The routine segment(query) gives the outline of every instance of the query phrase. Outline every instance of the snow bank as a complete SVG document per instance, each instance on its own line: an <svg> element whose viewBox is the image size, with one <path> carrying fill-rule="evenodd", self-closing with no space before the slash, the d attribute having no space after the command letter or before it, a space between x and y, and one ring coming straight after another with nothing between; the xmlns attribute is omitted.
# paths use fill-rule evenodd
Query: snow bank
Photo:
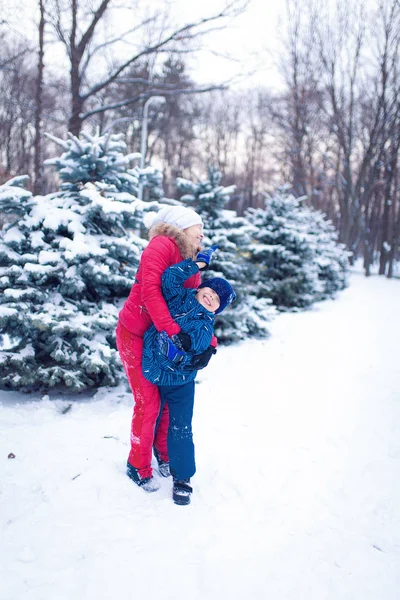
<svg viewBox="0 0 400 600"><path fill-rule="evenodd" d="M102 390L92 401L71 402L67 397L53 399L34 397L30 401L16 393L1 392L0 563L1 597L8 600L101 600L126 597L154 600L176 600L182 593L194 600L266 600L397 600L400 581L400 483L399 324L400 282L353 274L350 288L341 293L338 300L319 304L310 312L282 315L271 324L272 336L268 341L251 341L221 349L198 379L194 425L198 471L193 480L194 496L190 507L175 507L170 498L170 480L161 480L161 491L148 496L124 475L132 400L125 389Z"/></svg>

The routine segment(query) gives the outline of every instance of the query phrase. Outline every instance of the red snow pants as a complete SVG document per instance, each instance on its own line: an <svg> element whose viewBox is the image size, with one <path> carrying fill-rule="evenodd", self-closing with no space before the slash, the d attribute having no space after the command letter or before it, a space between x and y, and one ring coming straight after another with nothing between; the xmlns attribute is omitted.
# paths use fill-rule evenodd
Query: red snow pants
<svg viewBox="0 0 400 600"><path fill-rule="evenodd" d="M160 410L160 398L158 388L143 376L142 369L143 338L133 334L118 322L116 333L117 347L135 400L130 437L131 447L128 459L129 463L138 470L141 478L152 477L151 461L153 444L162 459L168 461L167 438L169 418L168 405L164 407L157 429L156 437L154 437L156 423Z"/></svg>

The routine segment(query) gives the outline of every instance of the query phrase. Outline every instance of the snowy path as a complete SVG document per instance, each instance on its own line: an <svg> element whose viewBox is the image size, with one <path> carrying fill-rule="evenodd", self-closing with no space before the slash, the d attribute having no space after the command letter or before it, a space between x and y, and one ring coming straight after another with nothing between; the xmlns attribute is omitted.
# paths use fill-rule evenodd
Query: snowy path
<svg viewBox="0 0 400 600"><path fill-rule="evenodd" d="M161 491L150 496L134 486L124 474L131 407L129 395L115 390L99 393L96 401L75 403L65 415L66 400L15 403L22 396L0 392L0 572L0 600L102 600L125 597L152 600L174 600L186 595L192 600L398 600L400 585L400 318L400 282L353 274L351 287L336 301L323 302L310 312L280 316L271 326L273 337L266 342L252 341L220 350L197 385L195 433L198 472L193 480L195 493L190 507L176 507L170 499L170 482L163 480ZM15 452L15 460L7 460L8 452Z"/></svg>

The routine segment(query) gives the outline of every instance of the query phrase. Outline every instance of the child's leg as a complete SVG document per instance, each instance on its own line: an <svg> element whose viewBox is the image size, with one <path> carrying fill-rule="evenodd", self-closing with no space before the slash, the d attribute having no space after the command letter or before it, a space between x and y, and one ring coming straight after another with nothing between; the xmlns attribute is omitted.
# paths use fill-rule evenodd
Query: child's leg
<svg viewBox="0 0 400 600"><path fill-rule="evenodd" d="M155 450L157 451L159 458L163 461L168 462L169 460L167 446L167 439L169 420L169 408L167 403L163 404L161 400L161 406L160 413L157 420L155 432L154 443Z"/></svg>
<svg viewBox="0 0 400 600"><path fill-rule="evenodd" d="M192 430L192 421L194 401L194 381L180 386L159 386L161 402L167 402L169 407L168 451L170 464L170 471L174 478L181 481L189 478L193 476L196 470L195 463L195 457Z"/></svg>

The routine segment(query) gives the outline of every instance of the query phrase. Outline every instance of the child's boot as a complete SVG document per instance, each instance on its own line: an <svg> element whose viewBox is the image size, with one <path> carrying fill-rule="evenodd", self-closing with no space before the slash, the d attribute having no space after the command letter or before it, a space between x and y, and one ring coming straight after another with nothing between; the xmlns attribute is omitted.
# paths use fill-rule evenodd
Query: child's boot
<svg viewBox="0 0 400 600"><path fill-rule="evenodd" d="M175 504L182 505L188 505L191 500L191 495L193 491L192 487L190 485L190 479L180 480L176 480L174 477L173 486L173 500Z"/></svg>
<svg viewBox="0 0 400 600"><path fill-rule="evenodd" d="M137 469L131 465L127 461L127 469L126 473L137 485L147 492L154 492L159 490L159 485L153 477L149 477L141 478Z"/></svg>
<svg viewBox="0 0 400 600"><path fill-rule="evenodd" d="M158 470L161 476L165 477L169 477L171 475L169 462L164 460L161 458L159 453L155 447L153 447L154 454L158 464Z"/></svg>

